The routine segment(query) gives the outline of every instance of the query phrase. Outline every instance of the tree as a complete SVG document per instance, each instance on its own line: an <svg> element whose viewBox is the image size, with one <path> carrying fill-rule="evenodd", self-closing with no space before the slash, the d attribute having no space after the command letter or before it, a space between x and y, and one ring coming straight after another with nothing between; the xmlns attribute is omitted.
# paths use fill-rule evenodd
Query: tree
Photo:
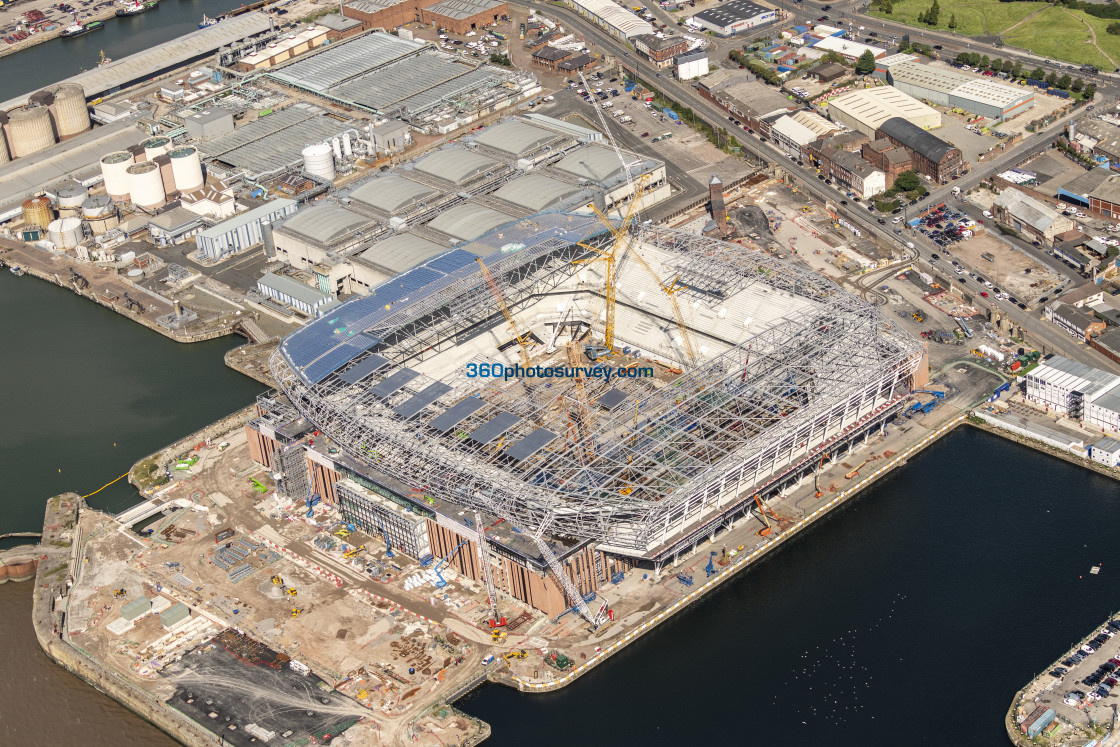
<svg viewBox="0 0 1120 747"><path fill-rule="evenodd" d="M983 70L987 70L990 66L990 61L988 55L982 55L979 66Z"/></svg>
<svg viewBox="0 0 1120 747"><path fill-rule="evenodd" d="M1120 22L1110 24L1105 28L1108 34L1116 35L1120 35Z"/></svg>
<svg viewBox="0 0 1120 747"><path fill-rule="evenodd" d="M939 16L940 8L937 0L934 0L927 14L927 23L932 26L937 25Z"/></svg>
<svg viewBox="0 0 1120 747"><path fill-rule="evenodd" d="M1016 78L1021 77L1022 73L1022 63L1019 61L1015 61L1011 71L1012 76Z"/></svg>
<svg viewBox="0 0 1120 747"><path fill-rule="evenodd" d="M1014 66L1014 64L1010 59L1002 61L1001 68L1002 72L1010 74Z"/></svg>
<svg viewBox="0 0 1120 747"><path fill-rule="evenodd" d="M1086 100L1092 100L1095 94L1095 84L1090 82L1085 84L1082 94Z"/></svg>
<svg viewBox="0 0 1120 747"><path fill-rule="evenodd" d="M1080 92L1084 87L1084 81L1081 79L1076 79L1072 81L1071 90L1074 92Z"/></svg>
<svg viewBox="0 0 1120 747"><path fill-rule="evenodd" d="M894 188L900 191L910 191L919 189L921 185L919 178L913 170L908 170L899 174L896 179L894 184Z"/></svg>
<svg viewBox="0 0 1120 747"><path fill-rule="evenodd" d="M950 15L951 16L948 22L948 29L957 29L957 22L955 17L955 13Z"/></svg>
<svg viewBox="0 0 1120 747"><path fill-rule="evenodd" d="M1046 74L1044 68L1038 67L1032 71L1028 77L1035 80L1042 80Z"/></svg>
<svg viewBox="0 0 1120 747"><path fill-rule="evenodd" d="M997 58L990 61L990 69L996 72L1001 71L1003 62Z"/></svg>
<svg viewBox="0 0 1120 747"><path fill-rule="evenodd" d="M1046 77L1045 80L1050 86L1055 86L1058 80L1056 72L1051 71Z"/></svg>
<svg viewBox="0 0 1120 747"><path fill-rule="evenodd" d="M855 68L857 74L862 75L867 75L874 72L876 65L874 56L870 49L864 51L857 61Z"/></svg>
<svg viewBox="0 0 1120 747"><path fill-rule="evenodd" d="M509 67L513 67L512 63L508 56L495 53L490 55L490 62L502 66Z"/></svg>
<svg viewBox="0 0 1120 747"><path fill-rule="evenodd" d="M1072 82L1071 76L1065 74L1060 77L1057 81L1057 87L1062 90L1069 90Z"/></svg>

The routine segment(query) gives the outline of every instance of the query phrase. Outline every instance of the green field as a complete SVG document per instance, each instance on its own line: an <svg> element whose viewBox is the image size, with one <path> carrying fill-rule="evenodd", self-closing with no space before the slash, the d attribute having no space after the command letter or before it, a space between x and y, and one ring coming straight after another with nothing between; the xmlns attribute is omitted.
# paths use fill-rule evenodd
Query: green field
<svg viewBox="0 0 1120 747"><path fill-rule="evenodd" d="M1042 56L1082 64L1093 64L1105 71L1120 66L1120 37L1107 34L1105 29L1112 21L1093 17L1079 11L1070 11L1036 2L1000 2L996 0L968 0L959 3L940 2L939 23L933 27L918 22L917 17L931 6L933 0L898 0L891 15L873 10L870 15L925 29L932 28L949 31L948 24L955 13L957 23L955 32L970 36L1002 35L1007 44L1022 48ZM1092 42L1089 26L1096 32L1096 47Z"/></svg>

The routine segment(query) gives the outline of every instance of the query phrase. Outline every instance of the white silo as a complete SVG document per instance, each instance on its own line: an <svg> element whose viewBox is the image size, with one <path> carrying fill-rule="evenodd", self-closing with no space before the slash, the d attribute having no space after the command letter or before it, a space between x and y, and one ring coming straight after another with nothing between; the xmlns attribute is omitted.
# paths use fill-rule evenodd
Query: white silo
<svg viewBox="0 0 1120 747"><path fill-rule="evenodd" d="M195 190L203 185L204 180L200 157L196 148L189 146L173 149L167 154L170 158L176 189L181 193Z"/></svg>
<svg viewBox="0 0 1120 747"><path fill-rule="evenodd" d="M58 219L50 223L47 229L48 233L48 238L57 248L66 249L75 248L82 240L82 224L80 219L76 217L67 217Z"/></svg>
<svg viewBox="0 0 1120 747"><path fill-rule="evenodd" d="M342 153L340 140L337 136L331 141L334 158L336 164L342 162Z"/></svg>
<svg viewBox="0 0 1120 747"><path fill-rule="evenodd" d="M105 155L100 162L106 192L114 200L119 202L128 201L132 183L126 170L136 162L132 153L128 151L119 151Z"/></svg>
<svg viewBox="0 0 1120 747"><path fill-rule="evenodd" d="M343 152L346 158L349 159L353 157L353 152L351 138L349 133L343 133L342 140Z"/></svg>
<svg viewBox="0 0 1120 747"><path fill-rule="evenodd" d="M146 160L154 160L156 156L162 155L168 152L171 148L171 140L166 137L157 136L147 139L140 144L144 151Z"/></svg>
<svg viewBox="0 0 1120 747"><path fill-rule="evenodd" d="M302 152L304 163L304 169L307 174L320 177L332 182L336 174L332 150L329 143L324 142L305 147Z"/></svg>
<svg viewBox="0 0 1120 747"><path fill-rule="evenodd" d="M79 184L70 184L58 190L58 208L60 217L77 217L80 213L81 206L88 196L88 190L83 186Z"/></svg>
<svg viewBox="0 0 1120 747"><path fill-rule="evenodd" d="M152 161L145 161L128 167L127 171L129 178L131 202L137 206L150 208L159 206L165 202L165 194L163 181L159 164Z"/></svg>

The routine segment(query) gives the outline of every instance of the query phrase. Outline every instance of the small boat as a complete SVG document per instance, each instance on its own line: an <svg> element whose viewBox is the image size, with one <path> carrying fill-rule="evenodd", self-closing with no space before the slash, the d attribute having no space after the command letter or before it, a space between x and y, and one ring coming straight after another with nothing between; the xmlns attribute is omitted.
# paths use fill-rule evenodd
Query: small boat
<svg viewBox="0 0 1120 747"><path fill-rule="evenodd" d="M100 57L96 67L100 67L112 62L112 58L106 57L102 49L100 52Z"/></svg>
<svg viewBox="0 0 1120 747"><path fill-rule="evenodd" d="M159 0L147 0L142 2L141 0L131 0L123 5L123 7L116 10L115 15L118 17L126 17L135 15L152 10L158 7Z"/></svg>
<svg viewBox="0 0 1120 747"><path fill-rule="evenodd" d="M22 268L17 265L13 265L8 269L11 273L17 276L21 276L25 274L25 272Z"/></svg>
<svg viewBox="0 0 1120 747"><path fill-rule="evenodd" d="M77 22L69 26L61 32L61 36L67 38L78 36L97 30L101 30L104 26L103 21L93 21L88 23Z"/></svg>
<svg viewBox="0 0 1120 747"><path fill-rule="evenodd" d="M198 29L204 29L217 24L223 19L221 17L217 18L212 18L204 14L201 21L198 25Z"/></svg>

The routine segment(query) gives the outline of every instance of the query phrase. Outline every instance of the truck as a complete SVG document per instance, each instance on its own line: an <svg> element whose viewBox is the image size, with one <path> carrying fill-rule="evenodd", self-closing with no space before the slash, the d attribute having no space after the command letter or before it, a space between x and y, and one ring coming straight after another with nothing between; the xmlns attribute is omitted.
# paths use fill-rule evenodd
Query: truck
<svg viewBox="0 0 1120 747"><path fill-rule="evenodd" d="M674 120L680 119L674 111L667 107L662 110L665 115Z"/></svg>
<svg viewBox="0 0 1120 747"><path fill-rule="evenodd" d="M625 124L631 123L634 120L628 115L624 115L626 116L622 116L619 120L620 123Z"/></svg>

